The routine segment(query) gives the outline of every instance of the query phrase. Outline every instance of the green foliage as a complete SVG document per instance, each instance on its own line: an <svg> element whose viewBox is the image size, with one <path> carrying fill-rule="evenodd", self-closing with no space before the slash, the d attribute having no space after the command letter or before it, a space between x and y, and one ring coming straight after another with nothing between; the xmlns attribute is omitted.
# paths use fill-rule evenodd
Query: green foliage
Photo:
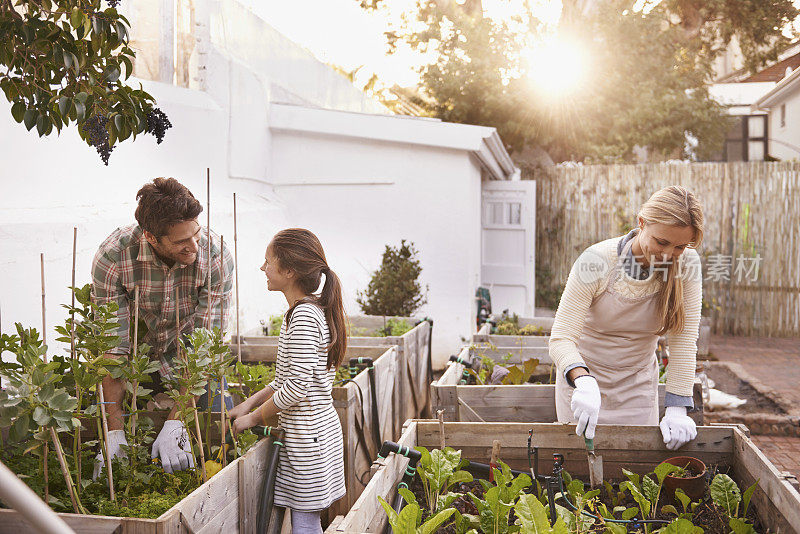
<svg viewBox="0 0 800 534"><path fill-rule="evenodd" d="M543 66L526 60L526 50L539 44L554 29L545 27L528 7L517 18L494 20L474 2L418 2L386 36L391 52L401 43L431 58L420 69L420 92L429 113L445 121L495 127L507 146L524 158L524 147L542 146L555 161L571 160L601 162L634 159L634 146L647 146L655 158L686 156L686 132L700 140L699 157L706 157L717 151L730 127L724 108L711 99L706 85L711 81L713 62L735 35L750 70L775 57L790 41L781 32L799 15L791 0L674 0L644 3L633 0L614 0L592 3L593 9L586 9L586 2L565 1L559 37L587 50L586 79L580 87L554 96L528 82ZM392 3L379 0L359 0L364 9L392 9ZM554 307L558 298L548 300Z"/></svg>
<svg viewBox="0 0 800 534"><path fill-rule="evenodd" d="M448 447L441 449L434 449L430 451L424 447L415 447L421 454L421 458L417 465L417 469L424 489L428 508L431 514L449 507L455 498L454 494L449 494L449 489L459 483L473 481L472 475L465 471L460 469L462 467L461 452Z"/></svg>
<svg viewBox="0 0 800 534"><path fill-rule="evenodd" d="M399 514L392 509L392 508L382 497L378 496L378 499L387 514L390 525L394 534L433 534L444 523L450 518L456 509L450 508L441 511L431 517L423 523L422 520L422 510L418 504L414 502L403 507Z"/></svg>
<svg viewBox="0 0 800 534"><path fill-rule="evenodd" d="M679 518L657 531L661 534L703 534L704 530L703 528L694 525L690 520L683 518Z"/></svg>
<svg viewBox="0 0 800 534"><path fill-rule="evenodd" d="M164 134L152 130L154 98L140 87L136 90L123 83L132 74L135 52L129 45L129 21L113 7L103 8L102 0L30 0L0 1L0 66L0 86L11 105L11 116L30 131L35 127L40 137L59 132L72 123L77 124L80 137L97 149L105 161L115 144L145 132L155 134L159 139ZM106 133L95 134L90 124L99 125Z"/></svg>
<svg viewBox="0 0 800 534"><path fill-rule="evenodd" d="M364 313L371 315L396 316L412 316L427 300L418 279L422 269L413 243L402 240L400 246L396 248L387 245L383 254L380 268L374 272L366 290L358 292L357 301Z"/></svg>
<svg viewBox="0 0 800 534"><path fill-rule="evenodd" d="M554 525L551 527L547 513L544 506L535 495L523 494L519 498L514 508L516 517L515 524L519 526L521 532L535 534L567 534L569 530L562 517L558 517Z"/></svg>
<svg viewBox="0 0 800 534"><path fill-rule="evenodd" d="M739 505L741 501L741 493L736 483L728 475L720 473L715 476L709 488L713 502L718 506L724 509L729 516L734 517L737 515Z"/></svg>
<svg viewBox="0 0 800 534"><path fill-rule="evenodd" d="M270 316L269 323L266 325L264 325L265 335L270 336L279 336L284 318L283 314L279 314Z"/></svg>
<svg viewBox="0 0 800 534"><path fill-rule="evenodd" d="M539 360L535 358L531 358L527 359L520 364L510 364L506 362L510 359L511 354L509 352L509 357L505 357L502 366L509 371L501 380L501 385L519 385L526 384L537 371L539 364ZM467 372L474 377L477 384L484 385L488 384L495 367L501 365L496 362L490 357L484 354L480 354L481 362L481 366L477 371L474 369L467 369Z"/></svg>
<svg viewBox="0 0 800 534"><path fill-rule="evenodd" d="M247 398L261 390L274 380L275 376L275 365L262 363L256 364L248 364L237 362L235 365L235 373L231 373L230 378L239 380L240 385L240 393L243 398Z"/></svg>

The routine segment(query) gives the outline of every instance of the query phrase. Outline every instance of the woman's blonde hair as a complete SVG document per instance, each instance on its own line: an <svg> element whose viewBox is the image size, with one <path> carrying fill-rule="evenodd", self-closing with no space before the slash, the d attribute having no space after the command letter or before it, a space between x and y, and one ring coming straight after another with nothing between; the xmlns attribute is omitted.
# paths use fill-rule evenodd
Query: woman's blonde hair
<svg viewBox="0 0 800 534"><path fill-rule="evenodd" d="M638 214L645 224L662 224L671 226L692 227L694 231L694 238L690 244L690 248L696 248L701 244L703 237L704 219L701 204L692 192L681 186L673 185L657 191L643 204ZM682 254L677 262L673 262L668 266L666 279L660 291L658 299L660 316L665 318L658 335L681 332L684 327L683 282L685 277L684 257Z"/></svg>

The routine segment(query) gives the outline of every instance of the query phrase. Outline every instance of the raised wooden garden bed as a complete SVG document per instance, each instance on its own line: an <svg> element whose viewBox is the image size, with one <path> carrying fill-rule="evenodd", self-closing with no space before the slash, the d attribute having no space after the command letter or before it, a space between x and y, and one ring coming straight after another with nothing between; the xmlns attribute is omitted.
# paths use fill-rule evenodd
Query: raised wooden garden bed
<svg viewBox="0 0 800 534"><path fill-rule="evenodd" d="M243 456L235 460L173 507L156 519L127 518L66 513L57 514L77 533L106 534L202 534L223 532L227 534L255 534L258 505L262 484L266 475L266 464L268 452L272 445L270 440L262 439ZM18 511L0 508L0 534L19 534L35 531Z"/></svg>
<svg viewBox="0 0 800 534"><path fill-rule="evenodd" d="M706 407L705 416L706 421L718 423L745 424L754 435L774 435L800 437L800 407L795 406L779 392L749 374L740 364L716 361L704 363L706 375L715 383L714 388L748 401L740 407L711 410Z"/></svg>
<svg viewBox="0 0 800 534"><path fill-rule="evenodd" d="M781 475L749 438L746 432L735 426L698 427L698 437L676 452L665 449L659 428L655 426L612 426L600 425L594 441L596 453L602 455L606 480L623 481L622 468L641 474L650 473L657 464L677 454L693 456L731 476L743 489L758 481L751 503L765 532L800 533L800 495ZM462 451L462 458L487 464L492 453L493 440L500 440L502 447L500 458L513 468L528 472L527 442L529 429L533 431L532 445L539 448L540 472L547 472L547 459L554 453L564 454L564 468L574 476L588 481L587 454L583 438L575 434L575 426L555 423L482 423L444 422L444 440L446 445ZM408 458L391 453L386 459L380 460L373 465L374 474L369 485L347 515L334 521L326 533L366 533L381 532L386 522L386 514L377 499L378 495L391 503L407 466ZM439 422L416 420L408 423L398 444L408 447L423 446L429 449L440 447L442 438Z"/></svg>
<svg viewBox="0 0 800 534"><path fill-rule="evenodd" d="M412 325L417 324L411 330L400 336L375 337L369 336L351 336L348 340L348 346L354 355L358 355L358 349L393 346L398 346L398 371L395 375L395 416L392 422L392 431L394 439L399 436L403 422L409 418L422 417L430 413L429 385L432 378L430 374L430 359L431 327L430 322L408 317L387 317L386 320L395 319L404 320ZM265 346L277 346L278 336L265 336L260 328L242 335L242 361L273 361L277 352L261 348ZM357 331L375 331L384 326L384 318L375 316L356 316L348 318L352 326ZM238 349L234 340L231 349L235 354ZM274 358L270 360L261 360L266 357Z"/></svg>
<svg viewBox="0 0 800 534"><path fill-rule="evenodd" d="M556 422L555 397L555 384L493 385L469 385L461 383L465 366L457 362L449 362L444 374L436 381L431 384L432 408L435 414L442 409L444 421L482 422ZM699 426L703 424L703 402L701 384L697 380L694 385L694 403L699 409L689 414ZM465 361L479 362L477 356L482 353L480 347L465 347L458 357ZM512 361L521 359L518 353L524 354L531 349L498 349L491 352L494 359L511 351L515 356ZM664 409L665 385L659 384L659 398L662 416ZM551 377L548 364L547 371L541 375L533 377L547 381Z"/></svg>
<svg viewBox="0 0 800 534"><path fill-rule="evenodd" d="M532 318L519 318L519 327L530 326L542 329L542 335L527 336L523 335L500 335L491 333L492 325L488 323L483 324L478 332L472 336L472 343L487 343L499 347L547 347L554 319L553 317L536 317ZM709 318L703 317L700 324L699 336L697 342L698 358L704 359L708 357L711 331Z"/></svg>

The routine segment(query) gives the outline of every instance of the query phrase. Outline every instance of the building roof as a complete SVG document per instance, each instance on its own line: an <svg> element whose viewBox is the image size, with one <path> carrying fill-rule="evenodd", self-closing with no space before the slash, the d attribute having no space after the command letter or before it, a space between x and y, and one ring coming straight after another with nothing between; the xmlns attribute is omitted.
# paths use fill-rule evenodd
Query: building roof
<svg viewBox="0 0 800 534"><path fill-rule="evenodd" d="M797 68L774 86L771 90L756 101L752 106L752 110L767 110L783 102L787 96L800 87L800 68Z"/></svg>
<svg viewBox="0 0 800 534"><path fill-rule="evenodd" d="M800 65L800 52L797 53L782 60L740 81L743 82L777 82L783 79L786 75L787 69L796 70Z"/></svg>
<svg viewBox="0 0 800 534"><path fill-rule="evenodd" d="M728 113L732 115L747 115L751 114L751 106L760 98L769 92L776 85L775 82L751 82L749 83L740 82L736 83L718 83L712 84L709 88L709 94L714 100L728 108Z"/></svg>
<svg viewBox="0 0 800 534"><path fill-rule="evenodd" d="M517 169L505 148L495 128L444 122L437 119L340 111L276 103L270 103L269 122L270 130L277 131L305 132L315 134L367 139L389 142L428 146L466 151L474 155L495 181L515 179Z"/></svg>

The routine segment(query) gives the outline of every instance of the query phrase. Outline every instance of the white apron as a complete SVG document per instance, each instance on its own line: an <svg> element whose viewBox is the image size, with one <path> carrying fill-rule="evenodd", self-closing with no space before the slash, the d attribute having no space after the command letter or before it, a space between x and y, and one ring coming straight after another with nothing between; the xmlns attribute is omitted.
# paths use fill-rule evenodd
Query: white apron
<svg viewBox="0 0 800 534"><path fill-rule="evenodd" d="M613 290L614 284L620 276L628 276L621 273L622 268L619 261L613 270L607 289L589 306L583 332L578 342L577 348L592 375L597 379L601 395L601 407L598 419L598 424L658 425L658 367L655 352L662 320L658 313L658 293L640 298L624 297ZM556 411L559 422L576 423L570 405L573 389L560 371L556 377ZM624 256L632 245L632 240L625 245L620 257ZM649 276L659 276L660 272L654 271Z"/></svg>

